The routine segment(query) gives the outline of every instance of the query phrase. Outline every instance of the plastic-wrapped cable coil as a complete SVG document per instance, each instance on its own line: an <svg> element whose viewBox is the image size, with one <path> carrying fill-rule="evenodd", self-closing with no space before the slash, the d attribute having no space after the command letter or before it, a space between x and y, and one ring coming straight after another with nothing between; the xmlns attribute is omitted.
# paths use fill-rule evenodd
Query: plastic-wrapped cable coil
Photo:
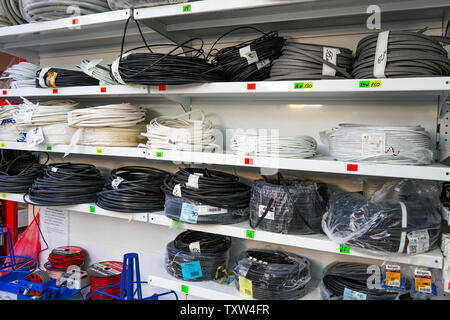
<svg viewBox="0 0 450 320"><path fill-rule="evenodd" d="M300 299L308 293L311 278L310 267L310 262L305 258L292 253L280 251L254 249L242 252L237 259L234 267L236 288L244 295L252 298L266 300L291 300Z"/></svg>
<svg viewBox="0 0 450 320"><path fill-rule="evenodd" d="M374 287L373 289L368 289L369 278L373 273L368 271L370 265L366 264L353 263L349 262L334 262L326 267L324 271L322 280L320 284L320 295L322 300L395 300L399 299L400 293L396 291L391 291L384 289ZM381 279L377 283L381 283Z"/></svg>
<svg viewBox="0 0 450 320"><path fill-rule="evenodd" d="M22 62L18 64L15 64L9 68L4 71L4 74L1 79L12 79L11 88L33 87L34 88L36 84L35 83L36 76L37 72L41 69L40 67L31 63L26 62Z"/></svg>
<svg viewBox="0 0 450 320"><path fill-rule="evenodd" d="M116 10L132 8L140 8L156 6L174 4L178 3L182 3L195 1L197 0L108 0L108 4L109 6L112 10Z"/></svg>
<svg viewBox="0 0 450 320"><path fill-rule="evenodd" d="M281 57L273 61L270 72L270 76L269 80L273 81L278 80L294 80L303 79L307 80L318 79L352 78L351 72L354 61L352 51L346 48L334 47L328 47L319 45L288 42L283 48Z"/></svg>
<svg viewBox="0 0 450 320"><path fill-rule="evenodd" d="M62 18L91 14L110 11L107 0L61 0L22 0L22 9L23 17L29 22L50 21Z"/></svg>
<svg viewBox="0 0 450 320"><path fill-rule="evenodd" d="M87 75L95 79L99 80L99 85L118 85L118 83L114 80L111 77L109 68L103 67L105 66L100 65L103 59L95 59L90 61L88 60L83 60L76 66Z"/></svg>
<svg viewBox="0 0 450 320"><path fill-rule="evenodd" d="M26 20L24 19L21 4L22 4L22 0L1 0L0 3L1 8L2 6L3 12L2 16L6 17L11 25L17 25L26 23Z"/></svg>
<svg viewBox="0 0 450 320"><path fill-rule="evenodd" d="M278 179L264 176L264 180L253 182L250 203L250 225L254 228L259 228L268 231L289 234L303 234L322 233L321 225L322 217L326 210L327 206L327 188L325 184L308 181L294 180L285 180L279 175Z"/></svg>
<svg viewBox="0 0 450 320"><path fill-rule="evenodd" d="M42 126L60 123L67 123L67 113L74 110L79 104L78 102L67 100L69 101L58 101L60 100L33 103L22 97L23 103L18 106L18 110L13 117L17 124L17 125L32 126Z"/></svg>
<svg viewBox="0 0 450 320"><path fill-rule="evenodd" d="M66 87L81 86L98 86L100 81L80 71L76 71L58 68L51 68L43 68L37 71L35 81L36 88L46 88L48 87L53 88Z"/></svg>
<svg viewBox="0 0 450 320"><path fill-rule="evenodd" d="M431 139L427 131L421 126L384 126L353 124L340 124L339 127L335 128L327 132L321 132L321 138L323 142L329 145L329 153L336 159L342 161L356 161L354 162L367 161L381 163L409 165L421 165L433 163L433 153L431 145Z"/></svg>
<svg viewBox="0 0 450 320"><path fill-rule="evenodd" d="M322 222L322 229L332 241L352 247L361 248L390 253L418 254L431 250L438 240L440 236L441 217L435 205L429 200L418 195L397 201L392 199L373 201L368 201L360 193L336 192L331 197L329 203L329 210L324 216Z"/></svg>
<svg viewBox="0 0 450 320"><path fill-rule="evenodd" d="M250 197L250 187L242 183L238 176L218 171L205 169L191 168L186 168L180 170L170 178L166 178L161 188L166 195L165 214L172 219L195 224L229 224L239 222L248 219L248 209Z"/></svg>
<svg viewBox="0 0 450 320"><path fill-rule="evenodd" d="M96 204L101 208L112 211L133 213L134 212L150 212L164 209L164 194L160 188L165 178L170 175L168 172L150 167L127 166L112 170L109 176L102 191L98 193Z"/></svg>
<svg viewBox="0 0 450 320"><path fill-rule="evenodd" d="M385 31L378 33L372 34L359 41L355 54L356 60L353 66L352 75L356 78L379 78L412 77L445 76L450 75L450 63L445 50L435 37L425 35L419 32L418 33L406 31Z"/></svg>
<svg viewBox="0 0 450 320"><path fill-rule="evenodd" d="M171 242L167 244L166 261L166 269L169 274L179 279L190 281L198 281L215 280L217 269L222 266L226 267L228 259L230 246L232 242L231 237L206 233L197 231L188 230L180 234Z"/></svg>

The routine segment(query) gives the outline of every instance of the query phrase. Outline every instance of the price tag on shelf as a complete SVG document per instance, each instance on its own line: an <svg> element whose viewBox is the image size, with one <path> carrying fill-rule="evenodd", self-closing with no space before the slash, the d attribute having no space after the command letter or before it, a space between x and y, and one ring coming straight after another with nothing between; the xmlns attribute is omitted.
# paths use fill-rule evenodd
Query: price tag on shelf
<svg viewBox="0 0 450 320"><path fill-rule="evenodd" d="M3 148L7 147L6 146L6 144L2 142L1 144L0 142L0 147Z"/></svg>
<svg viewBox="0 0 450 320"><path fill-rule="evenodd" d="M183 13L190 12L191 12L191 5L183 5L182 10Z"/></svg>
<svg viewBox="0 0 450 320"><path fill-rule="evenodd" d="M363 81L359 81L359 88L381 88L382 84L382 81L380 80L370 80L372 81L366 80L361 80Z"/></svg>
<svg viewBox="0 0 450 320"><path fill-rule="evenodd" d="M181 292L187 294L189 293L189 286L182 284L181 287Z"/></svg>
<svg viewBox="0 0 450 320"><path fill-rule="evenodd" d="M246 232L246 236L247 238L254 239L255 235L255 231L253 230L247 229Z"/></svg>
<svg viewBox="0 0 450 320"><path fill-rule="evenodd" d="M347 164L347 171L352 172L357 172L358 170L358 164Z"/></svg>
<svg viewBox="0 0 450 320"><path fill-rule="evenodd" d="M103 149L101 148L97 148L96 151L97 154L102 154L103 153Z"/></svg>
<svg viewBox="0 0 450 320"><path fill-rule="evenodd" d="M6 199L7 198L7 194L6 193L2 193L2 195L1 195L3 199Z"/></svg>
<svg viewBox="0 0 450 320"><path fill-rule="evenodd" d="M163 158L164 157L164 153L160 151L159 151L155 153L156 158Z"/></svg>
<svg viewBox="0 0 450 320"><path fill-rule="evenodd" d="M314 83L312 82L294 82L294 89L313 89L314 85Z"/></svg>
<svg viewBox="0 0 450 320"><path fill-rule="evenodd" d="M347 245L340 244L339 247L339 252L343 254L350 254L350 247L346 246Z"/></svg>
<svg viewBox="0 0 450 320"><path fill-rule="evenodd" d="M91 213L95 213L96 209L96 207L94 206L90 206L89 211Z"/></svg>
<svg viewBox="0 0 450 320"><path fill-rule="evenodd" d="M52 146L47 146L46 149L48 151L52 151Z"/></svg>

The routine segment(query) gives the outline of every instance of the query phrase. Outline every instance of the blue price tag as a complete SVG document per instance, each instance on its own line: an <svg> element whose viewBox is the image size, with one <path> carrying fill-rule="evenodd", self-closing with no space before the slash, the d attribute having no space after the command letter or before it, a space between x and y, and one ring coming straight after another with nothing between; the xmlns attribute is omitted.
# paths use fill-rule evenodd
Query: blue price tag
<svg viewBox="0 0 450 320"><path fill-rule="evenodd" d="M184 222L195 224L197 224L198 216L198 210L197 206L189 203L184 203L183 202L180 216L180 220Z"/></svg>
<svg viewBox="0 0 450 320"><path fill-rule="evenodd" d="M366 294L351 290L352 289L345 288L344 291L343 300L365 300L367 299L367 295Z"/></svg>
<svg viewBox="0 0 450 320"><path fill-rule="evenodd" d="M196 261L192 262L186 263L181 263L182 274L183 276L183 280L189 280L198 278L202 277L202 272L201 268L200 261Z"/></svg>

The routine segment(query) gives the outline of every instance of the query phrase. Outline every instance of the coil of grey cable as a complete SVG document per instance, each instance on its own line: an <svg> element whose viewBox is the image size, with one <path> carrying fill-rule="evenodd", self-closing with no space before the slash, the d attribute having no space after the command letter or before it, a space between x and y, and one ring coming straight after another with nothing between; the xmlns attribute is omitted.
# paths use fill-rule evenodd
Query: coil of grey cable
<svg viewBox="0 0 450 320"><path fill-rule="evenodd" d="M157 6L188 2L188 0L108 0L109 7L113 10L117 10L131 8L139 8Z"/></svg>
<svg viewBox="0 0 450 320"><path fill-rule="evenodd" d="M2 16L8 20L10 25L15 25L27 23L23 16L22 11L22 0L1 0L0 3L1 8L2 6L3 12Z"/></svg>
<svg viewBox="0 0 450 320"><path fill-rule="evenodd" d="M439 42L448 42L450 39L446 38L429 36L425 35L420 32L398 31L385 31L379 33L370 35L359 41L356 52L356 60L353 66L352 74L354 78L374 78L417 77L442 76L446 76L450 75L450 62L447 56L447 52Z"/></svg>
<svg viewBox="0 0 450 320"><path fill-rule="evenodd" d="M282 56L272 63L269 80L283 80L306 79L324 79L347 78L352 78L351 72L352 66L355 60L350 49L344 48L301 43L287 42L282 50Z"/></svg>
<svg viewBox="0 0 450 320"><path fill-rule="evenodd" d="M72 0L22 0L22 13L25 20L29 22L48 21L75 16L85 15L103 12L110 11L107 0L88 0L84 1Z"/></svg>

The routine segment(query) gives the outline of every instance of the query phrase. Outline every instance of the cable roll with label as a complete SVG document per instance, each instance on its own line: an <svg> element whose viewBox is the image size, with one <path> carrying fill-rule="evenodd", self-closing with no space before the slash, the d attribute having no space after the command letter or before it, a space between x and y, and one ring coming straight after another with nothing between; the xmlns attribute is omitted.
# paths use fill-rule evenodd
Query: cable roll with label
<svg viewBox="0 0 450 320"><path fill-rule="evenodd" d="M309 260L301 256L288 252L269 250L262 250L255 249L242 252L237 258L234 269L236 277L235 284L237 289L244 295L251 298L266 300L293 300L300 299L308 293L311 276Z"/></svg>
<svg viewBox="0 0 450 320"><path fill-rule="evenodd" d="M79 247L73 246L64 246L58 247L53 249L51 253L49 254L48 261L50 265L49 267L57 270L66 271L69 267L73 266L77 266L79 267L83 266L85 259L85 253L83 249Z"/></svg>
<svg viewBox="0 0 450 320"><path fill-rule="evenodd" d="M286 179L286 181L280 173L277 177L269 177L263 176L264 180L255 181L252 186L250 205L250 226L254 229L258 228L268 231L287 234L301 234L322 233L321 224L322 217L327 208L327 188L326 184L309 181Z"/></svg>
<svg viewBox="0 0 450 320"><path fill-rule="evenodd" d="M122 274L123 264L122 262L114 261L105 261L103 262L98 262L91 265L87 270L87 272L90 277L91 282L90 289L90 299L95 300L114 300L114 298L100 293L95 293L98 289L105 293L119 297L120 293L121 286L120 286Z"/></svg>
<svg viewBox="0 0 450 320"><path fill-rule="evenodd" d="M62 87L85 86L99 86L99 80L93 78L80 71L76 71L58 68L44 68L39 70L36 74L35 82L36 88L57 88Z"/></svg>
<svg viewBox="0 0 450 320"><path fill-rule="evenodd" d="M171 174L168 172L150 167L128 166L112 170L110 175L106 182L102 191L98 193L98 197L95 203L101 208L112 211L132 213L137 212L150 212L163 210L165 197L161 190L161 186L165 178Z"/></svg>
<svg viewBox="0 0 450 320"><path fill-rule="evenodd" d="M17 125L32 126L43 126L61 123L67 123L67 113L76 109L79 103L74 101L69 100L65 101L61 100L56 100L34 103L31 102L24 98L23 98L23 103L19 105L17 111L13 117Z"/></svg>
<svg viewBox="0 0 450 320"><path fill-rule="evenodd" d="M231 237L206 233L197 231L188 230L178 235L174 240L167 244L166 263L166 269L168 273L177 278L188 281L199 281L214 280L219 267L226 267L227 262L232 241Z"/></svg>
<svg viewBox="0 0 450 320"><path fill-rule="evenodd" d="M366 161L391 164L412 165L420 165L431 164L433 161L433 153L431 145L431 139L427 131L421 126L392 126L372 125L350 124L342 124L328 132L321 132L321 140L328 145L330 153L336 160L357 162Z"/></svg>
<svg viewBox="0 0 450 320"><path fill-rule="evenodd" d="M99 85L118 85L118 83L114 80L111 77L109 68L103 67L105 66L100 65L102 59L96 59L91 61L87 60L83 60L76 66L87 75L95 79L99 80Z"/></svg>
<svg viewBox="0 0 450 320"><path fill-rule="evenodd" d="M268 80L274 81L279 80L293 80L335 79L344 78L348 79L352 78L351 72L354 61L355 60L350 49L338 47L324 46L320 45L289 42L284 45L281 57L273 61L270 73L270 77Z"/></svg>

